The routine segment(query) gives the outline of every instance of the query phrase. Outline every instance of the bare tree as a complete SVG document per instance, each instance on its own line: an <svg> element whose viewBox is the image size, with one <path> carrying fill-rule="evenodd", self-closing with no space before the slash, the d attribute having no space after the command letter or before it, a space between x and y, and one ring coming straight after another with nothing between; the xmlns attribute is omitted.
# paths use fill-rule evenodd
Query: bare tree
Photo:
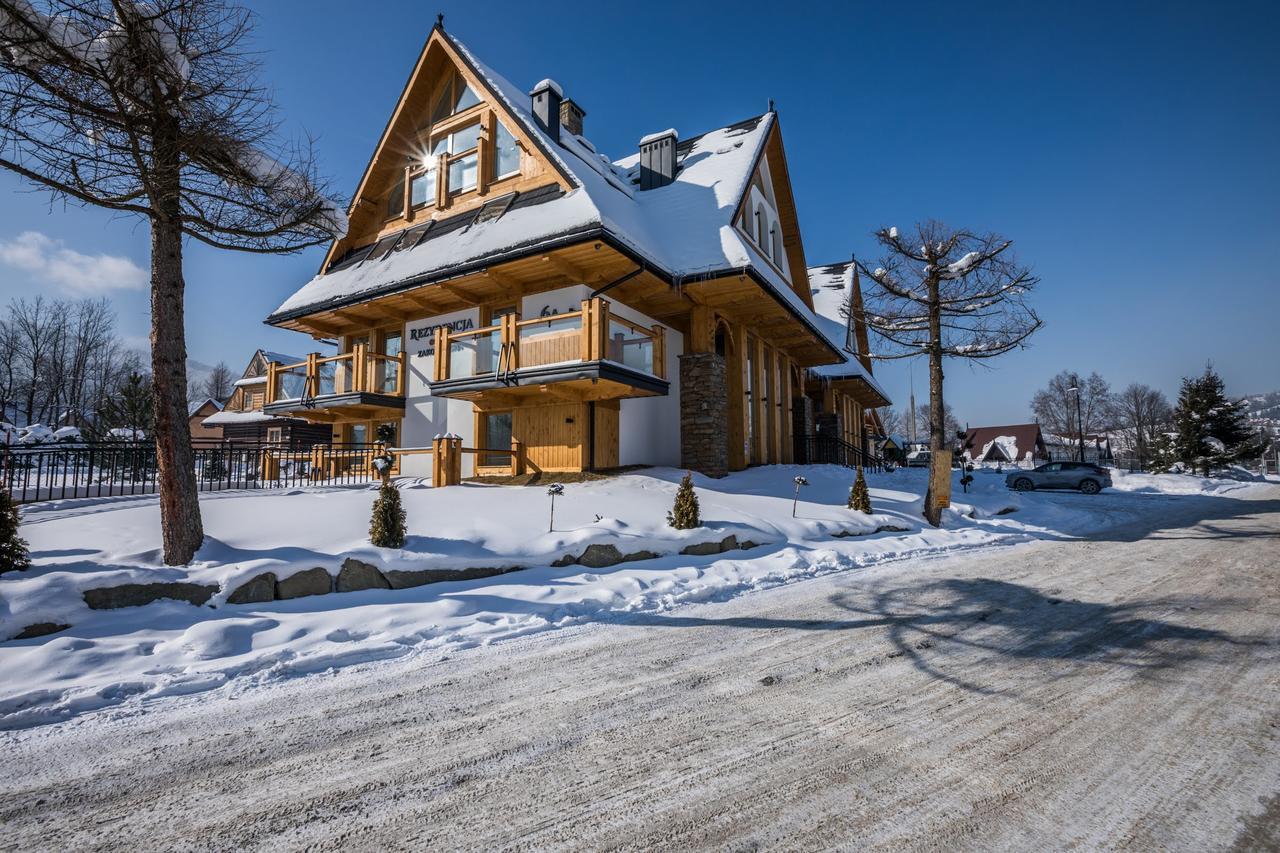
<svg viewBox="0 0 1280 853"><path fill-rule="evenodd" d="M1151 450L1161 433L1170 429L1173 421L1173 410L1168 400L1162 392L1144 384L1133 383L1112 397L1112 418L1116 429L1124 436L1126 445L1132 452L1140 469L1145 471L1152 457Z"/></svg>
<svg viewBox="0 0 1280 853"><path fill-rule="evenodd" d="M875 283L863 306L867 325L876 333L881 351L872 354L876 359L896 359L926 356L930 373L929 425L932 455L930 483L924 503L924 517L936 527L950 494L937 494L949 486L951 437L947 435L943 386L943 358L987 360L1022 346L1043 323L1025 301L1024 297L1039 282L1028 267L1018 264L1011 250L1012 242L994 234L981 235L931 221L918 224L913 235L904 236L895 228L883 228L874 234L884 254L874 269L857 260L858 268Z"/></svg>
<svg viewBox="0 0 1280 853"><path fill-rule="evenodd" d="M0 164L60 198L145 218L151 230L151 359L164 561L169 564L187 564L203 538L187 415L184 315L183 242L186 237L217 247L265 253L289 252L326 241L346 229L345 215L324 197L308 147L279 145L271 95L257 81L258 65L244 49L251 21L249 12L224 0L0 0Z"/></svg>
<svg viewBox="0 0 1280 853"><path fill-rule="evenodd" d="M1095 371L1085 378L1073 371L1062 371L1051 379L1046 387L1036 392L1031 401L1031 408L1042 429L1053 435L1066 438L1077 444L1082 462L1084 457L1084 442L1086 437L1100 434L1108 431L1114 408L1109 383Z"/></svg>
<svg viewBox="0 0 1280 853"><path fill-rule="evenodd" d="M225 402L231 394L234 380L231 370L225 362L219 362L210 373L204 382L203 391L204 396L219 402Z"/></svg>
<svg viewBox="0 0 1280 853"><path fill-rule="evenodd" d="M960 425L950 404L944 402L943 430L942 434L945 443L950 446L960 429ZM924 440L931 440L933 432L933 426L931 416L930 403L922 403L917 406L916 418L918 423L924 425Z"/></svg>

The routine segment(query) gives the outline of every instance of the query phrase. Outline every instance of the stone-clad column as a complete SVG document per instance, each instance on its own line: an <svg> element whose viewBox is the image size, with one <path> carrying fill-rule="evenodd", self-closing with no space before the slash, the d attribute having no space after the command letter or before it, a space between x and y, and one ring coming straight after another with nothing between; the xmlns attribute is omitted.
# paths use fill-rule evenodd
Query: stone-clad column
<svg viewBox="0 0 1280 853"><path fill-rule="evenodd" d="M727 371L724 357L714 353L695 353L680 356L681 466L714 477L722 477L728 474L728 426Z"/></svg>

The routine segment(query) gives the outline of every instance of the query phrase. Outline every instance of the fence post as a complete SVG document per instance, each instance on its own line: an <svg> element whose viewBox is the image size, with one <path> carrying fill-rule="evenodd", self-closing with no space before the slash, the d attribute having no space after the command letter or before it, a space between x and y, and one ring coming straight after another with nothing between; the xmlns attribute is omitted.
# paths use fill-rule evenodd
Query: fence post
<svg viewBox="0 0 1280 853"><path fill-rule="evenodd" d="M525 452L523 443L512 437L511 444L511 473L514 477L525 473Z"/></svg>
<svg viewBox="0 0 1280 853"><path fill-rule="evenodd" d="M445 458L444 441L438 434L433 440L432 445L432 488L438 488L444 485L444 473L447 462Z"/></svg>
<svg viewBox="0 0 1280 853"><path fill-rule="evenodd" d="M450 464L446 485L457 485L461 484L462 442L461 438L454 436L447 439L450 446L449 456Z"/></svg>

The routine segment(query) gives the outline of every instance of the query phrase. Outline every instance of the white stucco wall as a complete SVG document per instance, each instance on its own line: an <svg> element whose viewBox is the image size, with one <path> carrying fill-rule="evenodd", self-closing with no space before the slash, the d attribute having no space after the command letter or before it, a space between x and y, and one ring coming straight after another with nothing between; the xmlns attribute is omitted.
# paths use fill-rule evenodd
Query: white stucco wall
<svg viewBox="0 0 1280 853"><path fill-rule="evenodd" d="M407 322L405 329L405 346L408 362L405 418L403 424L402 445L408 447L430 446L435 435L452 432L463 437L464 446L474 446L474 421L472 404L468 401L431 397L429 383L434 368L434 329L445 323L454 324L457 331L478 326L478 309L473 309ZM405 456L401 472L407 476L431 477L432 456L423 454ZM469 454L464 459L463 476L473 476L473 460Z"/></svg>

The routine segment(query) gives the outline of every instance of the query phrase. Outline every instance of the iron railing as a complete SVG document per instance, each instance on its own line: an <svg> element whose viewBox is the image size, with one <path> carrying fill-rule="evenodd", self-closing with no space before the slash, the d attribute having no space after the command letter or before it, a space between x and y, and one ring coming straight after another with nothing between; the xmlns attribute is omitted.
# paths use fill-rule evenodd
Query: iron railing
<svg viewBox="0 0 1280 853"><path fill-rule="evenodd" d="M15 501L22 503L73 498L155 494L157 490L157 453L153 442L98 442L0 447L0 487L7 488ZM372 461L386 451L377 444L306 444L298 442L247 443L225 442L201 442L194 447L194 470L199 491L243 489L287 488L309 485L337 485L375 480L380 477Z"/></svg>
<svg viewBox="0 0 1280 853"><path fill-rule="evenodd" d="M794 450L796 462L800 464L835 464L850 468L860 467L872 471L881 471L883 467L883 460L880 456L865 452L859 447L835 436L817 434L795 435Z"/></svg>

